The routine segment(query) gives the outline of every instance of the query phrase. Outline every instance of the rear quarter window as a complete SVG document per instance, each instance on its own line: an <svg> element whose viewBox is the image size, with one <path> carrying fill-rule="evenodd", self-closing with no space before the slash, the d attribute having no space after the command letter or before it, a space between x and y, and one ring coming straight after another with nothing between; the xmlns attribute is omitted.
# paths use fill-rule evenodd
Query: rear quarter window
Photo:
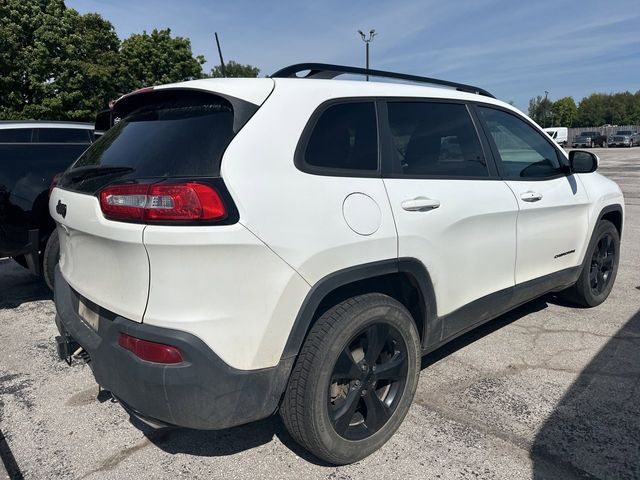
<svg viewBox="0 0 640 480"><path fill-rule="evenodd" d="M379 169L378 162L378 141L376 111L373 101L352 101L343 103L336 103L321 109L311 120L301 141L301 145L296 156L296 164L300 170L311 173L328 175L367 176L377 175Z"/></svg>

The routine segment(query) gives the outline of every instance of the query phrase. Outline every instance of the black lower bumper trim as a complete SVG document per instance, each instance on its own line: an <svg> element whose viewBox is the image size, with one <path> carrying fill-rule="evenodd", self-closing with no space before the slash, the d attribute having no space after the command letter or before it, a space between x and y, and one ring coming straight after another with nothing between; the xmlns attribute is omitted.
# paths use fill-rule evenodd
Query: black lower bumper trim
<svg viewBox="0 0 640 480"><path fill-rule="evenodd" d="M221 429L265 418L275 412L293 364L293 358L282 361L275 367L257 370L238 370L225 363L200 339L186 332L138 323L99 309L99 319L97 332L78 316L79 295L71 288L56 268L55 290L56 322L62 336L68 335L88 352L91 358L90 364L97 382L121 401L129 411L155 423L199 429ZM157 364L143 361L118 345L118 337L121 332L147 340L172 345L180 349L185 362L175 365Z"/></svg>

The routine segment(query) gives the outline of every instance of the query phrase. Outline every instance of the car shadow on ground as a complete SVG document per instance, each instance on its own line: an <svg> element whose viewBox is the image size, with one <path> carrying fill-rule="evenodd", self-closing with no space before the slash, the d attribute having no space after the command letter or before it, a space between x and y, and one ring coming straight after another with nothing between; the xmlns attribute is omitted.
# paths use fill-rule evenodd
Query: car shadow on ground
<svg viewBox="0 0 640 480"><path fill-rule="evenodd" d="M533 464L533 479L538 480L557 478L640 478L640 309L626 323L606 344L580 373L576 380L548 417L536 436L530 454Z"/></svg>
<svg viewBox="0 0 640 480"><path fill-rule="evenodd" d="M204 431L176 428L154 430L132 418L132 424L143 432L148 439L159 448L168 453L184 453L192 455L213 457L231 455L269 443L275 436L288 448L300 457L311 463L322 466L331 466L318 459L299 446L289 435L279 417L275 415L264 420L241 426L217 431ZM547 308L547 301L553 301L553 297L544 297L528 303L456 339L445 346L423 358L422 369L426 368L454 352L499 329L531 313Z"/></svg>
<svg viewBox="0 0 640 480"><path fill-rule="evenodd" d="M36 276L31 274L13 260L8 258L0 259L0 309L11 309L16 308L24 303L41 300L53 300L53 295L44 282Z"/></svg>

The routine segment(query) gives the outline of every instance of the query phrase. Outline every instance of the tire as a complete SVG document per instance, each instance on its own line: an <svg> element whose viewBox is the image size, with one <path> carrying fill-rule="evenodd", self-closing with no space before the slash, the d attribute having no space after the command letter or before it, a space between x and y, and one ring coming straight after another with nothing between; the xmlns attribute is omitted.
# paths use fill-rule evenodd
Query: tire
<svg viewBox="0 0 640 480"><path fill-rule="evenodd" d="M54 289L55 268L59 261L60 251L59 240L57 230L54 229L47 241L43 257L42 271L45 282L52 292Z"/></svg>
<svg viewBox="0 0 640 480"><path fill-rule="evenodd" d="M563 297L581 306L588 307L594 307L604 302L609 295L614 285L618 270L620 246L620 238L617 230L613 224L606 220L602 220L597 225L585 256L583 267L577 282L570 288L562 292Z"/></svg>
<svg viewBox="0 0 640 480"><path fill-rule="evenodd" d="M280 415L287 430L298 443L318 458L336 465L353 463L375 452L390 439L402 422L411 404L417 386L421 357L420 339L414 321L405 307L394 299L383 294L373 293L350 298L333 307L321 316L311 329L304 343L290 378L280 409ZM384 337L384 342L375 341Z"/></svg>

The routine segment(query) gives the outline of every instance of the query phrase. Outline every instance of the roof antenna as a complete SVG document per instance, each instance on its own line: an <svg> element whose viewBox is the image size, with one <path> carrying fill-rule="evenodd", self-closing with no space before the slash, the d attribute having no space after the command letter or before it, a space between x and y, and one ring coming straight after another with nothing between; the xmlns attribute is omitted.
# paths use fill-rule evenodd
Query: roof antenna
<svg viewBox="0 0 640 480"><path fill-rule="evenodd" d="M219 40L217 32L215 32L215 38L219 55L220 61L221 71L224 78L226 78L227 77L226 73L226 69L222 54Z"/></svg>

